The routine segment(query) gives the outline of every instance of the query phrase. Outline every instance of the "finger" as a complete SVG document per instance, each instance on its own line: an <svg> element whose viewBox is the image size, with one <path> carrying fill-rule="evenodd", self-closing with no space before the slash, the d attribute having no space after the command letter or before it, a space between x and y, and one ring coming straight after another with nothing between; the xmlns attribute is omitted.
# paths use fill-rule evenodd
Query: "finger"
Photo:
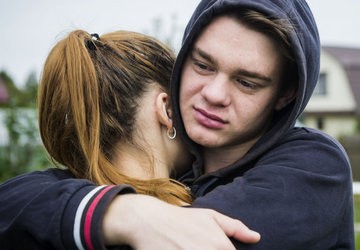
<svg viewBox="0 0 360 250"><path fill-rule="evenodd" d="M214 213L214 218L217 222L218 224L227 236L235 238L235 239L244 243L256 243L259 241L261 237L259 233L250 229L240 221L221 214L219 213Z"/></svg>

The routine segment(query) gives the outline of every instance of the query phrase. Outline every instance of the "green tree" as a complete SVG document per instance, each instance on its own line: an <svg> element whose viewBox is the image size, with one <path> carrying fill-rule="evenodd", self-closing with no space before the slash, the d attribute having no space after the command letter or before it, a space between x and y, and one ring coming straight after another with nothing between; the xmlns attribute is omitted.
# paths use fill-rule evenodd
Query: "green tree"
<svg viewBox="0 0 360 250"><path fill-rule="evenodd" d="M2 142L0 148L0 183L17 175L38 169L43 169L50 165L46 159L46 154L39 138L39 133L37 123L36 97L37 93L38 83L35 73L31 73L23 89L18 89L10 77L3 70L0 75L10 95L10 99L8 103L3 104L0 106L3 119L1 125L6 127L7 131L7 141ZM4 140L4 138L0 138L0 140Z"/></svg>
<svg viewBox="0 0 360 250"><path fill-rule="evenodd" d="M7 103L0 103L0 108L7 108L13 105L18 105L18 104L20 101L21 96L21 92L16 86L11 78L7 74L5 71L1 71L0 73L0 77L2 80L10 96L11 97L9 102Z"/></svg>
<svg viewBox="0 0 360 250"><path fill-rule="evenodd" d="M29 76L25 84L25 89L24 89L22 94L23 98L23 105L26 107L36 108L36 104L38 85L38 80L35 72L32 72Z"/></svg>

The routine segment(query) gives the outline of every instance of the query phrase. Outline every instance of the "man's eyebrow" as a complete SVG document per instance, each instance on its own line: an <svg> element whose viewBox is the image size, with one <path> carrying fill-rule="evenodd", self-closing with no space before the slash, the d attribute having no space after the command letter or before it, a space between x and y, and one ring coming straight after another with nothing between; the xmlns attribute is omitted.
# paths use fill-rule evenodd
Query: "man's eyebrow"
<svg viewBox="0 0 360 250"><path fill-rule="evenodd" d="M238 69L237 71L236 69L236 74L258 79L263 80L263 81L271 83L272 81L272 79L271 78L264 75L260 74L256 72L249 71L242 69Z"/></svg>
<svg viewBox="0 0 360 250"><path fill-rule="evenodd" d="M197 54L204 59L215 65L218 65L218 63L216 59L212 56L206 52L202 50L199 48L193 48L193 53L196 53Z"/></svg>
<svg viewBox="0 0 360 250"><path fill-rule="evenodd" d="M272 80L271 78L264 75L256 72L250 71L243 69L237 69L235 73L235 74L240 75L247 76L247 77L259 79L270 83L272 82ZM197 54L204 59L208 61L216 66L218 65L218 61L212 56L199 48L194 47L192 51L192 52Z"/></svg>

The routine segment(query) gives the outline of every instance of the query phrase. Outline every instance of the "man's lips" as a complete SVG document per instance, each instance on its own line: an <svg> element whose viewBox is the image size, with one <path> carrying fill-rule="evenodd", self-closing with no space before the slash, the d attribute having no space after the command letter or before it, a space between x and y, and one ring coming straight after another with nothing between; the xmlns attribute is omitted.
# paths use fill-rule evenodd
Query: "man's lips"
<svg viewBox="0 0 360 250"><path fill-rule="evenodd" d="M209 118L210 119L212 119L223 123L227 123L224 120L217 116L209 113L204 110L200 109L196 109L195 107L195 110L199 111L201 113L205 116Z"/></svg>
<svg viewBox="0 0 360 250"><path fill-rule="evenodd" d="M194 108L194 115L197 121L203 125L210 128L218 129L222 128L228 123L224 121L224 120L217 116L209 113L202 109Z"/></svg>

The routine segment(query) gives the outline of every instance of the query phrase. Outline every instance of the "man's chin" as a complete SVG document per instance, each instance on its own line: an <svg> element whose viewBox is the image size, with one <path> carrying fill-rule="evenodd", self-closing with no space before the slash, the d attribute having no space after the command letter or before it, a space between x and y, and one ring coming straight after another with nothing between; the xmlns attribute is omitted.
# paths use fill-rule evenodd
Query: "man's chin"
<svg viewBox="0 0 360 250"><path fill-rule="evenodd" d="M193 141L202 146L208 148L218 148L224 145L221 143L220 139L214 139L203 137L199 137L201 138L197 138L194 140Z"/></svg>
<svg viewBox="0 0 360 250"><path fill-rule="evenodd" d="M222 134L217 134L213 131L211 131L203 126L194 126L188 131L185 126L185 128L187 133L191 140L192 140L196 143L204 147L213 148L217 148L222 146L223 144L223 140L221 140L221 136L224 137Z"/></svg>

